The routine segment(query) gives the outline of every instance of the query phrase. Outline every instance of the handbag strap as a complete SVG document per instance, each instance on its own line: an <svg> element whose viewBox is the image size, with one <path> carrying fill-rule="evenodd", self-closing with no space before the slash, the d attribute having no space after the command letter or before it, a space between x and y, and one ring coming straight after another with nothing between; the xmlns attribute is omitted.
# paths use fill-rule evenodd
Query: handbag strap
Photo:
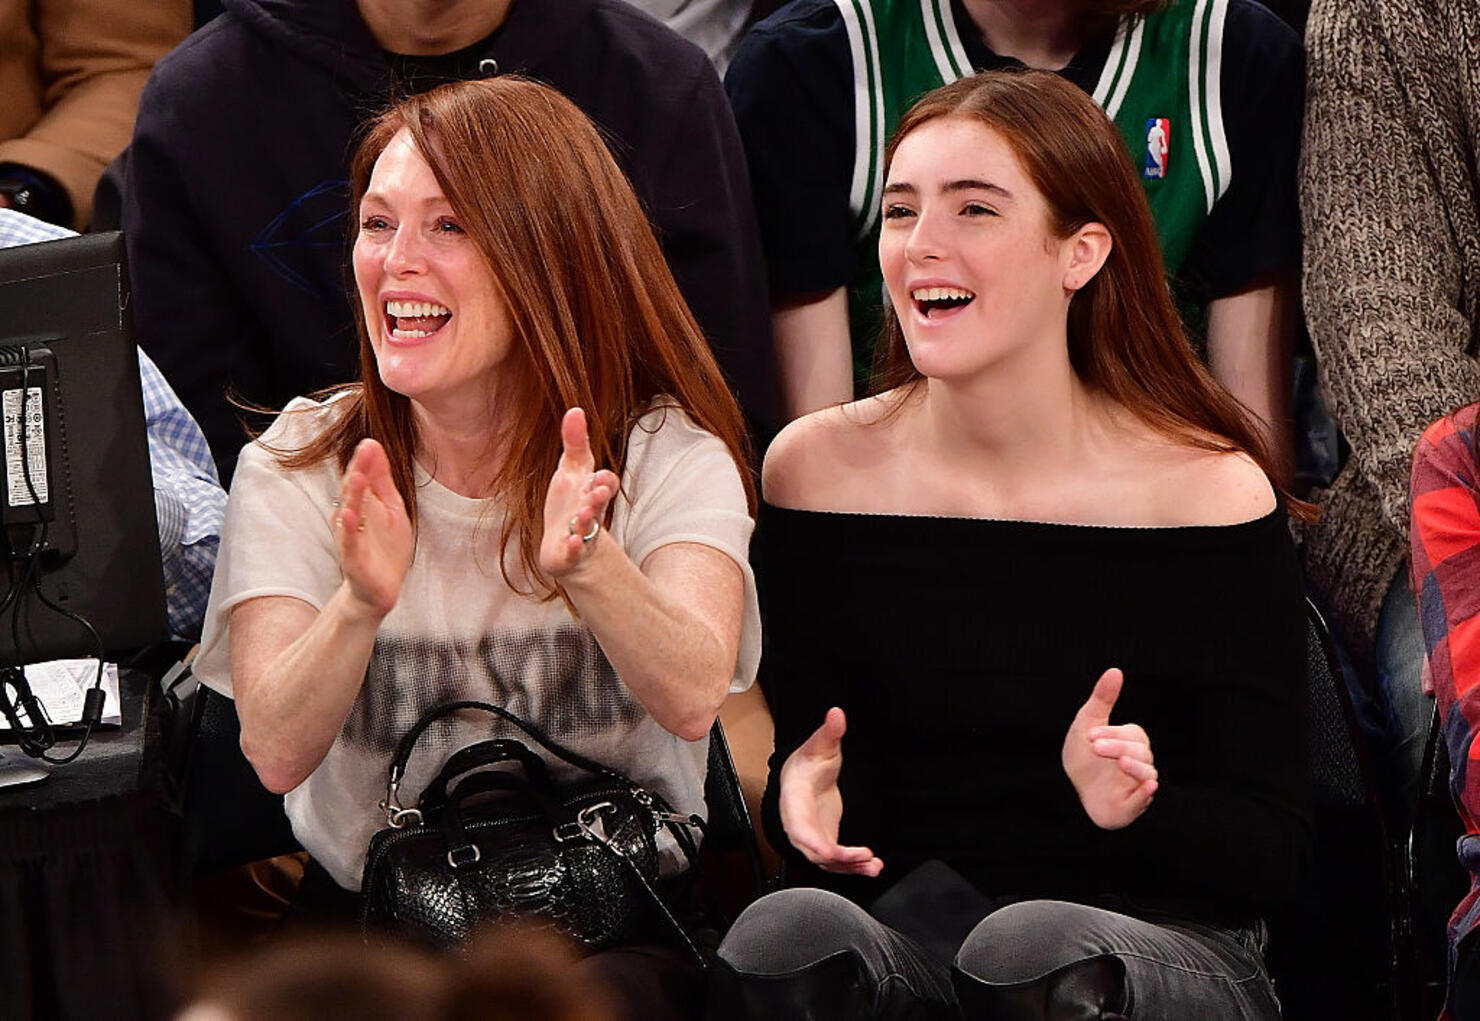
<svg viewBox="0 0 1480 1021"><path fill-rule="evenodd" d="M427 711L401 740L389 769L386 808L389 813L395 814L401 811L396 795L415 744L425 731L437 720L463 710L474 709L487 712L497 716L516 727L553 754L570 764L586 771L629 786L635 786L630 779L620 773L558 743L541 729L500 706L479 700L456 700L435 707Z"/></svg>
<svg viewBox="0 0 1480 1021"><path fill-rule="evenodd" d="M686 930L648 879L641 868L627 854L602 832L582 821L578 824L586 837L596 843L622 863L644 892L659 916L673 933L682 947L693 959L702 971L708 971L709 962L699 950ZM690 859L691 867L697 864L691 853L692 841L688 840L688 846L680 845ZM677 834L678 830L669 823L670 828Z"/></svg>
<svg viewBox="0 0 1480 1021"><path fill-rule="evenodd" d="M551 783L545 761L517 739L499 738L479 742L459 750L450 757L439 774L424 789L419 799L419 806L424 814L440 807L449 800L448 790L457 778L486 766L509 762L518 763L531 785L545 790Z"/></svg>
<svg viewBox="0 0 1480 1021"><path fill-rule="evenodd" d="M669 831L694 875L698 875L697 847L688 827L706 828L698 815L683 816L676 814L660 793L639 787L630 778L560 744L535 725L494 704L477 700L455 700L428 710L401 740L389 770L386 798L382 805L393 827L404 826L413 815L418 823L424 819L419 809L401 809L397 795L412 751L417 740L436 720L466 709L475 709L492 713L517 727L549 751L570 764L633 789L649 801L660 824ZM653 901L660 914L678 935L686 950L706 969L707 963L683 928L644 876L641 869L601 835L593 831L587 834L624 862Z"/></svg>
<svg viewBox="0 0 1480 1021"><path fill-rule="evenodd" d="M454 785L447 797L447 815L458 815L465 801L471 797L494 793L505 793L519 796L546 818L558 822L558 807L545 790L540 790L523 777L515 773L504 771L488 771L471 774Z"/></svg>

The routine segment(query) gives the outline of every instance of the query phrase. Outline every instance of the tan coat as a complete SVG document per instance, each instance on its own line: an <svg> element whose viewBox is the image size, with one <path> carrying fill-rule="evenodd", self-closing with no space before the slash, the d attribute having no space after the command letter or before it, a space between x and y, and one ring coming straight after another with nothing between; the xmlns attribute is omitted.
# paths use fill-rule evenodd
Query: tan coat
<svg viewBox="0 0 1480 1021"><path fill-rule="evenodd" d="M83 228L89 219L94 189L104 167L129 143L140 92L154 62L190 33L191 11L189 0L0 0L0 161L31 166L56 178L72 199L76 227Z"/></svg>
<svg viewBox="0 0 1480 1021"><path fill-rule="evenodd" d="M1308 86L1301 179L1305 308L1328 403L1353 452L1330 490L1318 497L1325 517L1308 535L1308 559L1313 581L1333 601L1338 627L1363 662L1369 662L1382 598L1407 556L1409 466L1418 438L1429 423L1480 396L1480 158L1480 0L1315 0L1307 26Z"/></svg>

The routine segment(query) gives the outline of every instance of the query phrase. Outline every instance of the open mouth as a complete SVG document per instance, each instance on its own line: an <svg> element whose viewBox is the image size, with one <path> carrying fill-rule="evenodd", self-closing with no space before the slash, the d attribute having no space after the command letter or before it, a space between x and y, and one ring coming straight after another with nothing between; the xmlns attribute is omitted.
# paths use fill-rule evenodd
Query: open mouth
<svg viewBox="0 0 1480 1021"><path fill-rule="evenodd" d="M911 297L918 312L926 319L964 307L973 301L975 297L974 293L962 288L950 287L927 287L915 289L911 293Z"/></svg>
<svg viewBox="0 0 1480 1021"><path fill-rule="evenodd" d="M430 336L449 322L452 316L451 310L437 303L389 300L384 303L384 314L387 332L394 338L405 340L419 339Z"/></svg>

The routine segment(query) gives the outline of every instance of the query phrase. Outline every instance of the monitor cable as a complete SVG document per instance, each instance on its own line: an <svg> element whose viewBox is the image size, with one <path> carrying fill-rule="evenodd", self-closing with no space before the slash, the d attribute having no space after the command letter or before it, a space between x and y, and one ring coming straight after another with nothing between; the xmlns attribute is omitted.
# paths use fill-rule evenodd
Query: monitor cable
<svg viewBox="0 0 1480 1021"><path fill-rule="evenodd" d="M56 742L53 726L43 704L31 689L20 666L2 668L0 672L0 711L17 736L18 745L24 753L53 765L65 765L75 760L86 747L94 727L101 722L107 694L102 687L104 671L104 650L102 640L91 623L78 614L54 602L41 587L39 564L49 536L49 522L43 517L33 531L20 575L0 602L0 614L10 611L12 641L17 657L21 646L20 613L28 587L44 606L74 622L87 631L94 649L97 668L92 684L85 692L81 720L84 730L77 746L66 756L51 756L48 751ZM31 362L29 345L23 345L21 390L19 451L23 477L33 505L39 507L42 503L35 485L30 458L31 442L28 412ZM27 726L18 718L23 711Z"/></svg>

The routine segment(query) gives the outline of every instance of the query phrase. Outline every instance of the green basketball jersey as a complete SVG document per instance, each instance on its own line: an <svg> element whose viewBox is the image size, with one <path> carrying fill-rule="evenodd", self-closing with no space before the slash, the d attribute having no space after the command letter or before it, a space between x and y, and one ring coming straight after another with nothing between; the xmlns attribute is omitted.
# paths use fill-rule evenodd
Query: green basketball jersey
<svg viewBox="0 0 1480 1021"><path fill-rule="evenodd" d="M1093 96L1115 123L1127 145L1145 187L1169 272L1180 267L1196 232L1231 180L1231 165L1222 116L1220 68L1227 0L1174 0L1167 8L1152 14L1121 19ZM958 35L949 0L835 0L849 39L854 73L855 157L849 198L863 271L848 293L856 377L866 379L885 299L877 255L884 154L888 138L909 106L926 92L975 72Z"/></svg>

